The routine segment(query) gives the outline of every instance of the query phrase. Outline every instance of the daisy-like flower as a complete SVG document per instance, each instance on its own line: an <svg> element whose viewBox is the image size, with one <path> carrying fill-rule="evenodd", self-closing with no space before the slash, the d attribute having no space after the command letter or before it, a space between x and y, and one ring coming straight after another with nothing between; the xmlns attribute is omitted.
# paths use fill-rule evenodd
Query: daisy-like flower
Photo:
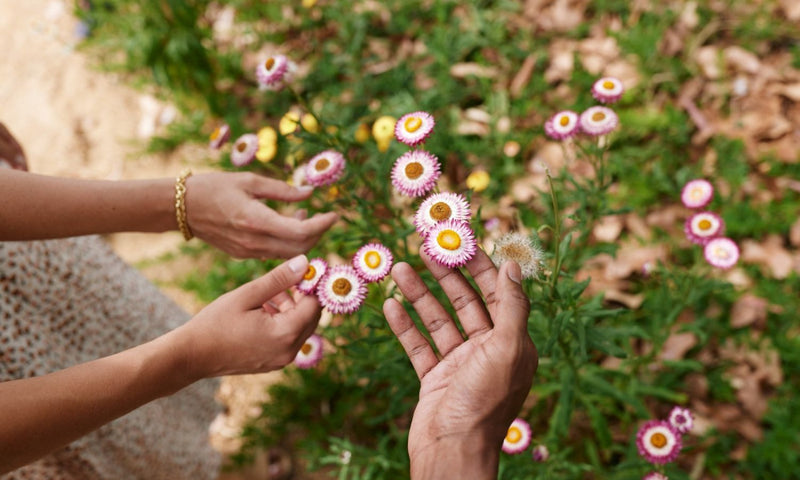
<svg viewBox="0 0 800 480"><path fill-rule="evenodd" d="M687 433L693 426L693 416L690 410L688 409L675 406L671 411L668 418L669 423L681 434Z"/></svg>
<svg viewBox="0 0 800 480"><path fill-rule="evenodd" d="M712 184L706 180L702 179L695 179L686 183L681 192L681 201L687 208L696 209L703 208L711 202L714 190Z"/></svg>
<svg viewBox="0 0 800 480"><path fill-rule="evenodd" d="M278 54L270 56L266 59L258 64L256 71L256 75L260 88L264 89L277 91L282 89L286 83L290 81L296 67L285 55Z"/></svg>
<svg viewBox="0 0 800 480"><path fill-rule="evenodd" d="M531 428L527 421L521 418L516 418L509 427L502 446L502 451L509 454L517 454L523 452L530 445L532 436L531 432Z"/></svg>
<svg viewBox="0 0 800 480"><path fill-rule="evenodd" d="M436 262L450 268L463 266L475 255L477 248L475 236L468 223L450 219L438 223L430 228L423 244L424 251Z"/></svg>
<svg viewBox="0 0 800 480"><path fill-rule="evenodd" d="M489 185L490 181L490 177L489 173L485 170L475 170L469 174L465 182L467 187L477 193L485 190Z"/></svg>
<svg viewBox="0 0 800 480"><path fill-rule="evenodd" d="M378 243L370 243L361 247L354 256L353 261L353 266L360 277L367 282L378 282L388 275L391 269L393 262L393 257L389 249L383 245Z"/></svg>
<svg viewBox="0 0 800 480"><path fill-rule="evenodd" d="M591 91L592 94L595 99L602 103L607 104L616 102L622 96L624 89L622 83L619 79L612 77L604 77L597 80L593 85Z"/></svg>
<svg viewBox="0 0 800 480"><path fill-rule="evenodd" d="M392 183L397 190L406 195L412 197L418 197L426 194L433 188L441 173L441 166L436 156L424 150L412 150L400 156L396 161L391 173L391 179Z"/></svg>
<svg viewBox="0 0 800 480"><path fill-rule="evenodd" d="M593 136L598 136L607 134L616 128L619 122L617 114L609 108L602 106L593 106L584 111L579 118L579 125L581 130L587 134Z"/></svg>
<svg viewBox="0 0 800 480"><path fill-rule="evenodd" d="M235 141L230 155L232 164L236 166L243 166L249 164L253 159L257 150L258 150L259 143L257 135L250 133L241 136Z"/></svg>
<svg viewBox="0 0 800 480"><path fill-rule="evenodd" d="M543 254L541 249L532 237L518 232L510 232L499 238L495 243L495 248L491 257L495 265L498 267L507 261L513 261L520 266L523 278L530 278L535 277L538 273L541 265Z"/></svg>
<svg viewBox="0 0 800 480"><path fill-rule="evenodd" d="M532 453L532 457L534 461L539 462L544 462L548 460L549 456L549 450L545 445L541 444L533 448Z"/></svg>
<svg viewBox="0 0 800 480"><path fill-rule="evenodd" d="M327 150L318 154L311 158L306 166L306 180L310 185L317 186L330 185L337 181L343 174L346 162L344 156L339 152L332 150Z"/></svg>
<svg viewBox="0 0 800 480"><path fill-rule="evenodd" d="M643 478L642 476L642 480L668 480L668 477L658 472L653 471L646 474Z"/></svg>
<svg viewBox="0 0 800 480"><path fill-rule="evenodd" d="M218 149L229 139L230 135L230 129L227 124L223 124L215 128L216 129L209 135L209 146L214 149Z"/></svg>
<svg viewBox="0 0 800 480"><path fill-rule="evenodd" d="M321 305L334 314L348 314L357 311L363 303L367 293L367 286L352 266L346 265L339 265L329 268L327 273L323 277L317 287L317 295Z"/></svg>
<svg viewBox="0 0 800 480"><path fill-rule="evenodd" d="M700 245L705 245L712 239L720 236L724 229L724 222L717 214L707 211L696 213L688 218L684 226L684 230L687 237L691 242Z"/></svg>
<svg viewBox="0 0 800 480"><path fill-rule="evenodd" d="M414 218L414 222L417 232L424 237L427 231L438 222L450 219L467 222L471 219L471 213L469 203L462 195L449 192L433 194L426 198L417 211Z"/></svg>
<svg viewBox="0 0 800 480"><path fill-rule="evenodd" d="M424 142L431 133L434 127L435 123L434 117L429 113L422 111L418 111L404 115L397 121L394 129L394 133L397 140L411 147L414 147Z"/></svg>
<svg viewBox="0 0 800 480"><path fill-rule="evenodd" d="M294 364L301 369L308 369L317 365L323 357L323 338L318 334L312 334L304 343L298 352L294 360Z"/></svg>
<svg viewBox="0 0 800 480"><path fill-rule="evenodd" d="M576 135L579 131L579 116L576 112L569 110L565 110L557 113L545 122L544 127L545 133L550 137L556 140L562 140Z"/></svg>
<svg viewBox="0 0 800 480"><path fill-rule="evenodd" d="M724 237L719 237L711 240L704 246L704 255L707 262L717 268L726 269L730 268L736 264L739 258L739 249L735 242L728 238Z"/></svg>
<svg viewBox="0 0 800 480"><path fill-rule="evenodd" d="M638 432L636 441L639 453L643 457L648 461L655 464L665 464L675 460L682 447L682 443L681 434L670 425L669 422L660 420L651 420L642 425Z"/></svg>
<svg viewBox="0 0 800 480"><path fill-rule="evenodd" d="M372 136L378 143L391 141L394 136L394 132L397 121L393 116L381 116L372 124Z"/></svg>
<svg viewBox="0 0 800 480"><path fill-rule="evenodd" d="M303 293L309 295L315 294L319 281L326 273L328 269L328 264L323 258L315 258L310 260L309 259L307 270L303 278L297 286L297 289Z"/></svg>

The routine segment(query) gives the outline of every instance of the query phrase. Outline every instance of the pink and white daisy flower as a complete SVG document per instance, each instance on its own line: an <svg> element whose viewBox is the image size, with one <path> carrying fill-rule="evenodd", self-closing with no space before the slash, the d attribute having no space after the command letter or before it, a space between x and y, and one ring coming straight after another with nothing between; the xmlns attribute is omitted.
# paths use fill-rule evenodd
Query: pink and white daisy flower
<svg viewBox="0 0 800 480"><path fill-rule="evenodd" d="M294 360L294 364L301 369L310 369L317 365L323 357L323 338L318 334L312 334L304 343L298 351Z"/></svg>
<svg viewBox="0 0 800 480"><path fill-rule="evenodd" d="M695 179L686 183L681 192L681 201L687 208L696 209L703 208L711 202L714 190L712 184L706 180L702 179Z"/></svg>
<svg viewBox="0 0 800 480"><path fill-rule="evenodd" d="M342 154L334 150L327 150L318 154L311 158L306 166L305 173L306 177L305 179L310 185L317 186L329 185L340 179L344 171L346 161Z"/></svg>
<svg viewBox="0 0 800 480"><path fill-rule="evenodd" d="M532 435L531 428L527 421L521 418L516 418L509 427L502 445L502 451L509 454L518 454L527 449L531 442Z"/></svg>
<svg viewBox="0 0 800 480"><path fill-rule="evenodd" d="M253 159L258 149L259 144L257 135L250 133L241 136L235 141L230 155L231 163L236 166L243 166L249 164Z"/></svg>
<svg viewBox="0 0 800 480"><path fill-rule="evenodd" d="M286 83L290 81L296 67L285 55L278 54L270 56L266 59L258 64L256 71L256 77L260 87L263 89L276 91L282 89Z"/></svg>
<svg viewBox="0 0 800 480"><path fill-rule="evenodd" d="M667 476L662 474L658 472L653 471L646 474L643 478L642 476L642 480L669 480Z"/></svg>
<svg viewBox="0 0 800 480"><path fill-rule="evenodd" d="M450 268L463 266L474 256L477 250L477 245L474 233L467 222L450 219L438 223L430 228L423 244L424 251L436 262Z"/></svg>
<svg viewBox="0 0 800 480"><path fill-rule="evenodd" d="M644 458L648 461L655 464L665 464L674 461L681 449L682 445L682 441L681 434L671 426L668 422L660 420L651 420L642 425L638 432L636 441L639 453Z"/></svg>
<svg viewBox="0 0 800 480"><path fill-rule="evenodd" d="M297 289L303 293L308 295L312 295L316 293L317 286L322 277L325 275L328 269L328 264L323 258L315 258L310 260L309 259L307 270L303 278L297 286Z"/></svg>
<svg viewBox="0 0 800 480"><path fill-rule="evenodd" d="M230 127L226 124L222 124L214 129L214 131L210 134L209 139L209 144L210 148L217 149L221 148L224 143L230 138Z"/></svg>
<svg viewBox="0 0 800 480"><path fill-rule="evenodd" d="M608 134L616 128L619 122L617 114L609 108L602 106L593 106L584 111L579 118L580 129L587 134L593 136L598 136Z"/></svg>
<svg viewBox="0 0 800 480"><path fill-rule="evenodd" d="M434 117L429 113L422 111L418 111L404 115L398 119L395 125L394 133L397 140L409 146L414 147L424 142L431 133L434 127L435 123Z"/></svg>
<svg viewBox="0 0 800 480"><path fill-rule="evenodd" d="M357 311L363 303L367 293L367 286L352 266L346 265L339 265L330 267L317 286L317 295L321 305L334 314L348 314Z"/></svg>
<svg viewBox="0 0 800 480"><path fill-rule="evenodd" d="M718 215L712 212L705 211L694 214L686 220L684 227L685 234L690 241L699 245L705 245L712 239L720 236L724 229L724 222Z"/></svg>
<svg viewBox="0 0 800 480"><path fill-rule="evenodd" d="M671 411L668 418L669 423L681 434L687 433L693 426L693 416L690 410L676 405Z"/></svg>
<svg viewBox="0 0 800 480"><path fill-rule="evenodd" d="M738 261L740 252L737 244L730 239L725 237L719 237L711 240L704 246L704 255L707 262L716 268L727 269L733 267Z"/></svg>
<svg viewBox="0 0 800 480"><path fill-rule="evenodd" d="M392 183L397 190L406 195L412 197L418 197L427 194L435 185L441 173L441 166L436 156L424 150L412 150L404 154L397 159L391 173L391 179Z"/></svg>
<svg viewBox="0 0 800 480"><path fill-rule="evenodd" d="M389 249L383 245L378 243L370 243L361 247L354 256L353 261L353 266L360 277L367 282L378 282L388 275L391 269L393 262L393 257Z"/></svg>
<svg viewBox="0 0 800 480"><path fill-rule="evenodd" d="M532 449L532 457L535 462L546 462L549 458L549 450L545 445L541 444Z"/></svg>
<svg viewBox="0 0 800 480"><path fill-rule="evenodd" d="M600 102L605 104L614 103L622 96L624 89L621 81L614 77L604 77L597 80L593 85L591 91L594 98Z"/></svg>
<svg viewBox="0 0 800 480"><path fill-rule="evenodd" d="M447 192L433 194L426 198L420 206L415 215L414 222L417 232L424 237L426 233L432 226L441 221L452 219L467 222L471 219L471 212L469 204L465 198L459 194Z"/></svg>
<svg viewBox="0 0 800 480"><path fill-rule="evenodd" d="M557 113L545 122L544 127L545 133L550 137L556 140L561 140L572 137L579 132L579 116L575 111L566 110Z"/></svg>

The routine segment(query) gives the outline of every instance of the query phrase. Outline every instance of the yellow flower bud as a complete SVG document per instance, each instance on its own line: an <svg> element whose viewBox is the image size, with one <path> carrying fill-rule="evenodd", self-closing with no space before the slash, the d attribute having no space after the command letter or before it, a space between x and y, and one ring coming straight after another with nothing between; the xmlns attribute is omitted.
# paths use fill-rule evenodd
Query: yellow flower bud
<svg viewBox="0 0 800 480"><path fill-rule="evenodd" d="M370 130L368 124L360 124L355 133L355 141L362 144L369 140L370 136Z"/></svg>
<svg viewBox="0 0 800 480"><path fill-rule="evenodd" d="M306 113L301 117L300 122L303 128L307 131L311 133L317 133L319 130L319 124L316 118L310 113Z"/></svg>
<svg viewBox="0 0 800 480"><path fill-rule="evenodd" d="M260 148L265 145L276 144L277 142L277 133L275 129L271 126L267 126L260 129L257 133Z"/></svg>
<svg viewBox="0 0 800 480"><path fill-rule="evenodd" d="M484 170L475 170L467 177L466 182L467 187L476 192L480 192L484 190L488 187L490 181L490 177L488 173Z"/></svg>
<svg viewBox="0 0 800 480"><path fill-rule="evenodd" d="M376 141L380 144L382 140L389 143L394 136L394 132L396 121L395 117L387 116L382 116L373 123L372 134Z"/></svg>
<svg viewBox="0 0 800 480"><path fill-rule="evenodd" d="M391 139L386 139L388 140L379 140L377 143L378 150L383 153L385 153L389 148L391 144Z"/></svg>
<svg viewBox="0 0 800 480"><path fill-rule="evenodd" d="M258 160L263 163L267 163L272 160L276 156L277 150L277 143L268 143L260 146L255 155Z"/></svg>
<svg viewBox="0 0 800 480"><path fill-rule="evenodd" d="M300 120L300 116L295 112L290 111L285 114L281 119L279 123L279 130L282 135L287 136L292 134L296 131L298 124Z"/></svg>
<svg viewBox="0 0 800 480"><path fill-rule="evenodd" d="M315 6L317 2L317 0L302 0L302 2L301 3L304 8L311 8Z"/></svg>

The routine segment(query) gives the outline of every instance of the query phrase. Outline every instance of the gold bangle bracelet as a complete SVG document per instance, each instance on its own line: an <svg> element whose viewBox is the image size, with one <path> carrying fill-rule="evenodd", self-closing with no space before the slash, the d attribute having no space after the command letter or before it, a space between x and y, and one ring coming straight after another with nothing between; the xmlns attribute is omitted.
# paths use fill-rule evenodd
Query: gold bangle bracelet
<svg viewBox="0 0 800 480"><path fill-rule="evenodd" d="M186 241L188 241L193 238L193 235L187 221L187 217L185 200L186 190L186 179L192 175L191 169L184 169L176 179L175 186L175 213L178 227Z"/></svg>

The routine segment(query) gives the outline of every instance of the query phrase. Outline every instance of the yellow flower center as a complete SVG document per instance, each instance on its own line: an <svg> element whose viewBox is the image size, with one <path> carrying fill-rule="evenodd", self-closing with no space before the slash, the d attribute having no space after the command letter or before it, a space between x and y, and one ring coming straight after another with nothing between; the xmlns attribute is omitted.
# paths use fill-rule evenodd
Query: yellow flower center
<svg viewBox="0 0 800 480"><path fill-rule="evenodd" d="M518 427L513 426L509 428L506 436L506 440L510 443L515 443L519 442L522 438L522 433Z"/></svg>
<svg viewBox="0 0 800 480"><path fill-rule="evenodd" d="M417 131L422 125L422 120L417 117L410 117L404 122L404 126L406 130L413 133Z"/></svg>
<svg viewBox="0 0 800 480"><path fill-rule="evenodd" d="M449 229L440 232L437 236L437 243L443 248L449 250L457 250L461 244L461 240L459 234L453 230Z"/></svg>
<svg viewBox="0 0 800 480"><path fill-rule="evenodd" d="M271 70L273 67L275 63L275 61L273 57L271 57L266 60L264 65L267 70Z"/></svg>
<svg viewBox="0 0 800 480"><path fill-rule="evenodd" d="M315 277L316 273L316 268L312 265L308 265L307 271L306 272L304 276L304 280L311 280Z"/></svg>
<svg viewBox="0 0 800 480"><path fill-rule="evenodd" d="M443 202L438 202L430 208L430 215L434 220L439 221L449 219L452 213L451 209L447 203Z"/></svg>
<svg viewBox="0 0 800 480"><path fill-rule="evenodd" d="M370 251L365 254L364 261L368 267L374 269L378 267L381 263L381 257L379 253L375 251Z"/></svg>
<svg viewBox="0 0 800 480"><path fill-rule="evenodd" d="M570 121L569 117L566 115L562 115L559 121L559 123L562 127L568 125Z"/></svg>
<svg viewBox="0 0 800 480"><path fill-rule="evenodd" d="M330 163L328 159L324 158L318 160L315 164L315 170L319 171L323 171L327 169L329 167Z"/></svg>
<svg viewBox="0 0 800 480"><path fill-rule="evenodd" d="M419 178L423 174L424 170L423 165L418 162L413 162L406 165L405 169L405 173L408 178L413 180Z"/></svg>
<svg viewBox="0 0 800 480"><path fill-rule="evenodd" d="M332 288L333 292L338 295L343 296L347 295L351 291L352 287L350 281L345 278L337 278L333 283Z"/></svg>
<svg viewBox="0 0 800 480"><path fill-rule="evenodd" d="M716 247L714 250L714 256L721 259L728 259L730 256L727 250L721 247Z"/></svg>
<svg viewBox="0 0 800 480"><path fill-rule="evenodd" d="M694 187L690 192L690 197L694 200L698 200L703 197L704 192L702 188L700 187Z"/></svg>
<svg viewBox="0 0 800 480"><path fill-rule="evenodd" d="M220 135L221 132L220 127L218 127L211 133L210 137L212 140L216 140Z"/></svg>
<svg viewBox="0 0 800 480"><path fill-rule="evenodd" d="M239 142L238 144L237 142L236 149L240 152L244 152L247 148L247 143L245 142Z"/></svg>
<svg viewBox="0 0 800 480"><path fill-rule="evenodd" d="M602 83L602 87L608 90L610 90L614 89L615 85L615 83L611 81L607 80Z"/></svg>
<svg viewBox="0 0 800 480"><path fill-rule="evenodd" d="M664 447L667 443L667 438L664 434L657 432L652 435L650 439L651 445L659 449Z"/></svg>
<svg viewBox="0 0 800 480"><path fill-rule="evenodd" d="M606 115L604 113L600 112L596 112L592 115L591 119L596 122L598 122L603 121L606 117Z"/></svg>
<svg viewBox="0 0 800 480"><path fill-rule="evenodd" d="M698 222L698 227L702 230L707 230L711 228L712 226L712 222L707 219L703 219Z"/></svg>
<svg viewBox="0 0 800 480"><path fill-rule="evenodd" d="M305 342L301 348L301 352L305 355L308 355L311 351L313 348L313 346L309 343L307 342L306 344Z"/></svg>

